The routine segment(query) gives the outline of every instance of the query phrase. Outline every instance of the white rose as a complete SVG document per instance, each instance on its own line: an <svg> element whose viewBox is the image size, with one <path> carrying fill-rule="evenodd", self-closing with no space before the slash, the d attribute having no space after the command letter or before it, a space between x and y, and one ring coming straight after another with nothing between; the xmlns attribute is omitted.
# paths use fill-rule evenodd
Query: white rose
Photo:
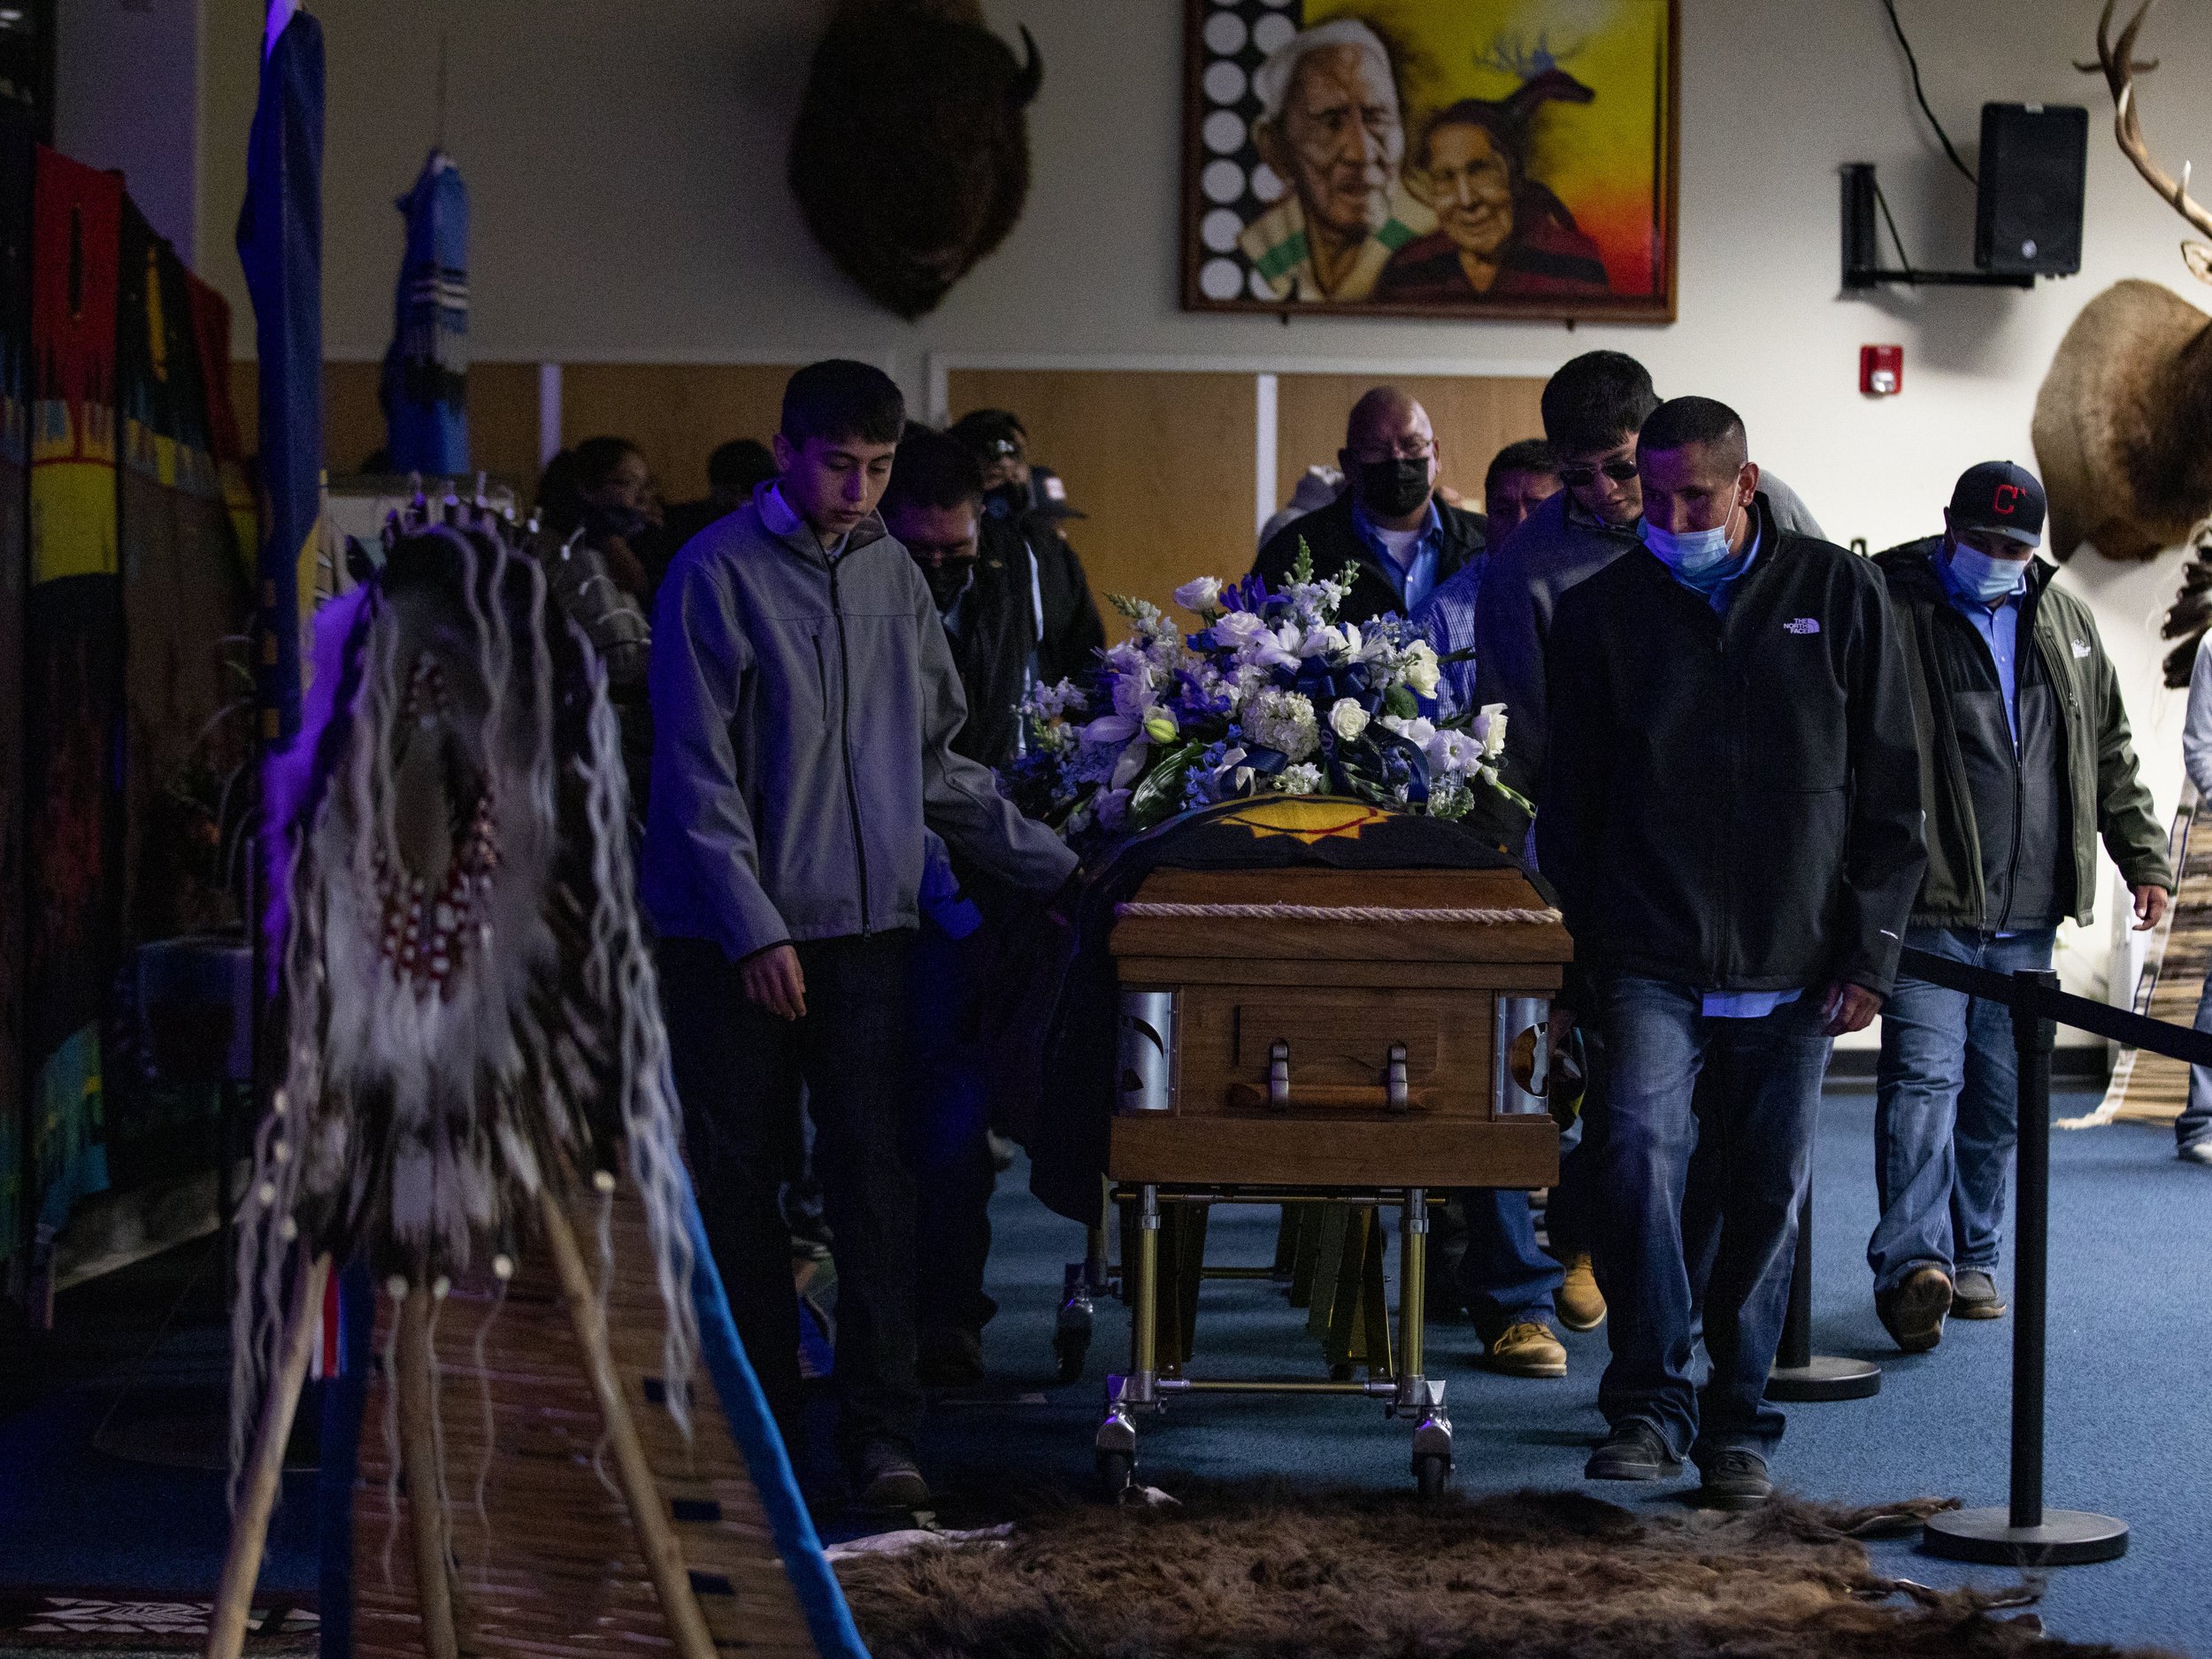
<svg viewBox="0 0 2212 1659"><path fill-rule="evenodd" d="M1406 648L1402 671L1406 684L1417 695L1425 698L1434 698L1440 677L1440 667L1433 649L1426 641L1417 641Z"/></svg>
<svg viewBox="0 0 2212 1659"><path fill-rule="evenodd" d="M1202 617L1218 610L1222 584L1218 579L1202 576L1179 587L1173 592L1174 602L1185 610Z"/></svg>
<svg viewBox="0 0 2212 1659"><path fill-rule="evenodd" d="M1507 707L1502 702L1483 705L1476 723L1478 733L1483 746L1482 751L1485 758L1495 758L1502 753L1508 721Z"/></svg>
<svg viewBox="0 0 2212 1659"><path fill-rule="evenodd" d="M1329 711L1329 722L1332 729L1340 740L1348 742L1358 739L1368 726L1370 717L1366 710L1355 699L1345 697L1338 699Z"/></svg>
<svg viewBox="0 0 2212 1659"><path fill-rule="evenodd" d="M1214 625L1217 638L1232 644L1245 640L1264 629L1266 626L1261 617L1248 611L1225 612Z"/></svg>
<svg viewBox="0 0 2212 1659"><path fill-rule="evenodd" d="M1431 721L1424 718L1406 718L1386 715L1382 720L1386 728L1425 750L1436 735L1436 729Z"/></svg>

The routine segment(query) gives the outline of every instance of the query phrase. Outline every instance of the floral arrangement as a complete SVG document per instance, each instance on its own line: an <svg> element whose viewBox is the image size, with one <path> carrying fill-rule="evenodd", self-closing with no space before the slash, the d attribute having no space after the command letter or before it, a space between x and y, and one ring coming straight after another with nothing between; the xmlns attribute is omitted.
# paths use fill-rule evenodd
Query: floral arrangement
<svg viewBox="0 0 2212 1659"><path fill-rule="evenodd" d="M1038 688L1022 707L1029 747L1010 771L1010 793L1027 812L1057 826L1071 841L1102 841L1144 829L1180 811L1259 793L1340 795L1450 819L1463 817L1488 797L1527 806L1496 777L1506 719L1502 703L1445 717L1437 703L1441 664L1432 646L1395 614L1356 625L1334 620L1356 572L1317 580L1303 544L1289 584L1273 593L1255 575L1233 585L1202 577L1175 590L1175 603L1201 620L1200 630L1186 634L1155 604L1114 595L1134 634L1103 652L1094 676Z"/></svg>

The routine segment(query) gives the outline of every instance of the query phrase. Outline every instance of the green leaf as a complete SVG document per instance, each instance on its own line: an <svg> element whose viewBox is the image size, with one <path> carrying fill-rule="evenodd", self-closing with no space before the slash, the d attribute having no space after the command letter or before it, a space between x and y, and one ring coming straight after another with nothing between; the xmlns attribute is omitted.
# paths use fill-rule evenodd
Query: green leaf
<svg viewBox="0 0 2212 1659"><path fill-rule="evenodd" d="M1128 818L1133 828L1146 828L1174 814L1180 808L1187 768L1202 752L1202 745L1194 742L1164 753L1133 790Z"/></svg>
<svg viewBox="0 0 2212 1659"><path fill-rule="evenodd" d="M1309 545L1302 534L1298 541L1298 552L1291 568L1290 575L1292 582L1301 584L1312 582L1314 575L1313 560Z"/></svg>
<svg viewBox="0 0 2212 1659"><path fill-rule="evenodd" d="M1418 701L1409 687L1401 684L1391 687L1386 695L1385 705L1387 713L1399 718L1410 719L1418 714Z"/></svg>

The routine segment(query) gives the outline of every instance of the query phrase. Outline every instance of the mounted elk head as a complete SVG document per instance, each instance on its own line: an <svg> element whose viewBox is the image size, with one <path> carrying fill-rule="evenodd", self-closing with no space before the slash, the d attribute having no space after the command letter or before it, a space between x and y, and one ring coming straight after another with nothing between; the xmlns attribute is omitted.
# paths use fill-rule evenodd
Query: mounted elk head
<svg viewBox="0 0 2212 1659"><path fill-rule="evenodd" d="M2212 319L2159 284L2132 279L2116 284L2091 301L2064 335L2039 391L2032 426L2033 442L2049 500L2049 548L2062 560L2085 539L2116 559L2147 559L2185 541L2212 510ZM2177 181L2154 160L2142 132L2136 104L2136 77L2157 67L2133 58L2136 40L2154 0L2147 0L2114 42L2108 35L2116 0L2107 0L2097 30L2098 62L2077 67L2105 75L2115 99L2116 141L2146 181L2196 230L2212 237L2212 212L2190 197L2188 164ZM2212 283L2212 246L2193 241L2183 243L2184 260L2196 278Z"/></svg>
<svg viewBox="0 0 2212 1659"><path fill-rule="evenodd" d="M1024 204L1031 173L1025 112L1041 84L1041 65L1033 41L1024 28L1025 61L985 26L979 0L841 0L816 53L791 140L789 183L817 242L871 297L908 320L933 310L951 286L1009 234Z"/></svg>

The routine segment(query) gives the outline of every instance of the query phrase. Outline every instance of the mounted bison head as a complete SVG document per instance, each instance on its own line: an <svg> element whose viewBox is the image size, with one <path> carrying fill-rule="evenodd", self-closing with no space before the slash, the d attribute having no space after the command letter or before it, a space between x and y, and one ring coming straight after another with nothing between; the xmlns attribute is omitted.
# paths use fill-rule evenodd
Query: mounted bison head
<svg viewBox="0 0 2212 1659"><path fill-rule="evenodd" d="M2049 547L2062 560L2085 539L2110 558L2147 559L2180 542L2212 511L2212 318L2159 284L2132 279L2116 284L2089 303L2063 337L2038 396L2032 435L2049 500ZM2135 102L2135 76L2157 66L2133 59L2136 39L2154 0L2147 0L2115 42L2108 38L2115 4L2108 0L2097 29L2098 63L2077 66L2105 75L2115 98L2116 142L2148 184L2197 231L2212 236L2212 213L2188 196L2188 169L2177 181L2154 162L2141 131ZM2199 280L2212 281L2212 247L2188 241L2182 245L2185 263Z"/></svg>
<svg viewBox="0 0 2212 1659"><path fill-rule="evenodd" d="M818 243L872 298L909 320L933 311L953 284L1003 240L1019 216L1030 180L1025 111L1040 87L1042 65L1025 27L1025 62L985 27L978 0L842 0L816 52L793 134L788 169L789 184Z"/></svg>

